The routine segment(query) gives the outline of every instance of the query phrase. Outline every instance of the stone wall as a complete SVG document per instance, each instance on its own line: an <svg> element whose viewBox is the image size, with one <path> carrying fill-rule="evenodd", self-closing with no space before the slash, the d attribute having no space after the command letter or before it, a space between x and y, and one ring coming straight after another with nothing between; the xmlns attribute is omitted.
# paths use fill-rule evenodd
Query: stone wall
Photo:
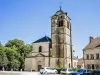
<svg viewBox="0 0 100 75"><path fill-rule="evenodd" d="M25 61L25 70L28 71L26 70L31 71L32 67L32 59L30 58L26 58Z"/></svg>
<svg viewBox="0 0 100 75"><path fill-rule="evenodd" d="M61 67L59 68L61 68L63 64L63 67L70 67L71 65L71 48L69 48L73 45L69 45L72 43L70 43L70 39L72 39L70 36L71 29L71 25L69 17L65 14L61 13L63 14L60 14L56 16L55 15L51 17L51 29L52 43L52 51L51 52L52 56L51 60L52 59L55 61L51 62L51 66L59 67L58 66L56 63L56 60L59 59L60 59L61 64L60 65ZM64 25L59 26L59 22L62 21L64 22L62 24Z"/></svg>
<svg viewBox="0 0 100 75"><path fill-rule="evenodd" d="M100 49L98 48L94 48L96 49L92 49L84 50L84 64L85 68L89 68L86 66L89 65L90 63L90 65L94 64L94 68L96 69L95 65L99 65L97 66L100 67L100 59L99 61L100 57ZM96 54L99 53L99 59L96 59ZM91 59L91 56L89 55L93 54L94 54L94 59ZM89 56L89 59L86 58L87 53Z"/></svg>
<svg viewBox="0 0 100 75"><path fill-rule="evenodd" d="M49 54L49 43L51 42L40 42L38 43L33 43L33 49L32 53L33 51L32 55L36 54L34 53L39 53L39 46L43 47L42 48L42 52L40 52L46 56L50 55Z"/></svg>

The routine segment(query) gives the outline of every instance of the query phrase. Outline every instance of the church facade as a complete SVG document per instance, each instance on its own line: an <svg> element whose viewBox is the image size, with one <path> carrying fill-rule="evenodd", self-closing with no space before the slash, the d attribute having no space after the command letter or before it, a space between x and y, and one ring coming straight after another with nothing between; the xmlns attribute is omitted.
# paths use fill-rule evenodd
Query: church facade
<svg viewBox="0 0 100 75"><path fill-rule="evenodd" d="M69 68L73 67L73 51L72 40L72 36L71 32L72 32L70 19L67 13L65 12L60 8L60 10L59 10L52 16L51 17L51 38L50 38L46 36L45 36L34 42L33 41L32 47L33 45L33 49L31 53L29 54L28 55L26 59L25 60L25 70L32 70L39 71L41 67L45 67L60 68Z"/></svg>

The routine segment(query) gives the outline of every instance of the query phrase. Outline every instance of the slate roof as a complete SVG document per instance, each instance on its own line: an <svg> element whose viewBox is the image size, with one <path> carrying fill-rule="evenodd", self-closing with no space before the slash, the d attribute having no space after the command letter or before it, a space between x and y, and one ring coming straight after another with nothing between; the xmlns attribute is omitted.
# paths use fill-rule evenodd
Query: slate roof
<svg viewBox="0 0 100 75"><path fill-rule="evenodd" d="M56 16L62 14L66 14L67 16L67 12L65 12L61 9L57 11L53 16Z"/></svg>
<svg viewBox="0 0 100 75"><path fill-rule="evenodd" d="M89 44L87 45L86 46L83 50L92 49L96 48L100 48L100 37L96 37L98 38L93 39L91 43L87 43Z"/></svg>
<svg viewBox="0 0 100 75"><path fill-rule="evenodd" d="M57 16L61 14L63 14L68 15L66 14L68 13L63 11L61 5L60 8L53 16Z"/></svg>
<svg viewBox="0 0 100 75"><path fill-rule="evenodd" d="M55 13L55 15L64 14L64 13L61 9L59 10Z"/></svg>
<svg viewBox="0 0 100 75"><path fill-rule="evenodd" d="M70 17L67 16L67 12L65 12L60 8L61 9L57 11L52 17L55 16L57 16L61 14L65 14L71 21Z"/></svg>
<svg viewBox="0 0 100 75"><path fill-rule="evenodd" d="M45 36L39 39L32 43L34 43L45 42L51 42L51 38L47 37L49 36Z"/></svg>

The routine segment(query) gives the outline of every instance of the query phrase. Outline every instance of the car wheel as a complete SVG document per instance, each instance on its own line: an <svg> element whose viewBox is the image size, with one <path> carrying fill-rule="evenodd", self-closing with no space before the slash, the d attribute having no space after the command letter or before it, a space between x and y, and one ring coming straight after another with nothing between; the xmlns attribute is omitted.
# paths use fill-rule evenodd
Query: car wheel
<svg viewBox="0 0 100 75"><path fill-rule="evenodd" d="M60 75L63 75L61 72Z"/></svg>
<svg viewBox="0 0 100 75"><path fill-rule="evenodd" d="M41 71L40 74L43 74Z"/></svg>
<svg viewBox="0 0 100 75"><path fill-rule="evenodd" d="M57 74L57 72L56 70L54 74Z"/></svg>
<svg viewBox="0 0 100 75"><path fill-rule="evenodd" d="M47 74L47 71L44 73Z"/></svg>

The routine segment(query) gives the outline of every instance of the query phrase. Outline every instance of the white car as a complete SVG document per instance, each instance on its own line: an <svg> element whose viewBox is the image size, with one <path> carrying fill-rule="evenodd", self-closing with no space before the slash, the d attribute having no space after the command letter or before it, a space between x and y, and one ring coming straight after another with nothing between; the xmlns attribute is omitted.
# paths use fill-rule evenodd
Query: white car
<svg viewBox="0 0 100 75"><path fill-rule="evenodd" d="M70 68L65 68L61 70L60 73L61 75L64 74L70 75L71 74L76 72L72 71L74 70Z"/></svg>
<svg viewBox="0 0 100 75"><path fill-rule="evenodd" d="M54 69L49 67L45 67L40 69L40 74L46 74L50 73L53 74L57 74L57 70Z"/></svg>

